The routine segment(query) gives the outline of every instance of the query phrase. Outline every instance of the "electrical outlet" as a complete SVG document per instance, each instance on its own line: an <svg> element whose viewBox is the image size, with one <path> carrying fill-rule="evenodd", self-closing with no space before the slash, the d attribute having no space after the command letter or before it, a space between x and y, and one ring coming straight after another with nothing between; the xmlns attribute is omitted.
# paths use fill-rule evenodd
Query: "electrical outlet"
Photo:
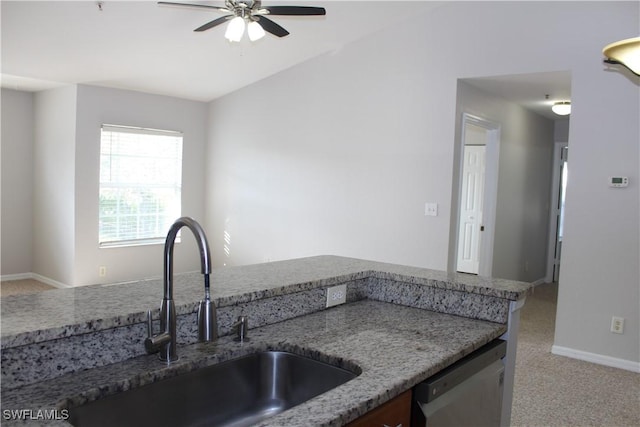
<svg viewBox="0 0 640 427"><path fill-rule="evenodd" d="M106 277L107 273L107 267L105 266L100 266L99 269L99 276L102 277Z"/></svg>
<svg viewBox="0 0 640 427"><path fill-rule="evenodd" d="M326 307L329 307L345 303L346 301L346 292L347 294L346 284L327 288L327 294Z"/></svg>
<svg viewBox="0 0 640 427"><path fill-rule="evenodd" d="M623 334L624 330L624 323L625 319L621 317L614 316L612 317L611 326L611 331L612 333Z"/></svg>

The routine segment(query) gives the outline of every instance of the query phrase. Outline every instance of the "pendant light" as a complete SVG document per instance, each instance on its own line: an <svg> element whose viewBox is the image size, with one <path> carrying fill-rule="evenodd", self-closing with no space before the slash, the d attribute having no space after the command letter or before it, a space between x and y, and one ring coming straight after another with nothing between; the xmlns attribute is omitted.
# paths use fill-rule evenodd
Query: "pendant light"
<svg viewBox="0 0 640 427"><path fill-rule="evenodd" d="M640 37L636 37L615 42L608 45L603 49L603 54L608 58L603 62L611 64L619 64L624 66L636 75L640 77Z"/></svg>

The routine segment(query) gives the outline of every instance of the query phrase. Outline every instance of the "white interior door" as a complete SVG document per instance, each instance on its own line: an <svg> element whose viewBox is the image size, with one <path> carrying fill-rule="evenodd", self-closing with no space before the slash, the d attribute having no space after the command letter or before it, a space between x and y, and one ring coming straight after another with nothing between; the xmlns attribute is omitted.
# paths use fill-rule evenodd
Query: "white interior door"
<svg viewBox="0 0 640 427"><path fill-rule="evenodd" d="M455 264L454 271L488 276L492 275L499 169L500 137L500 124L463 112L459 157L458 203L455 212L455 219L452 219L451 230L453 246L449 259Z"/></svg>
<svg viewBox="0 0 640 427"><path fill-rule="evenodd" d="M458 251L457 270L466 273L478 274L480 262L480 246L482 237L484 188L486 164L486 147L482 145L465 145L463 157L462 181L460 215L458 238Z"/></svg>

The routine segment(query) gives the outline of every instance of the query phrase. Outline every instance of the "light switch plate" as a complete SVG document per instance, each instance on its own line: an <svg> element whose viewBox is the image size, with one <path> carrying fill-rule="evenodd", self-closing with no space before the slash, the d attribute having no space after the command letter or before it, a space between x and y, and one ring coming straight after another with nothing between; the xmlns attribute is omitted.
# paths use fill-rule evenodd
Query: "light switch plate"
<svg viewBox="0 0 640 427"><path fill-rule="evenodd" d="M431 203L427 202L429 203L425 203L425 216L437 216L438 214L438 204L436 203Z"/></svg>

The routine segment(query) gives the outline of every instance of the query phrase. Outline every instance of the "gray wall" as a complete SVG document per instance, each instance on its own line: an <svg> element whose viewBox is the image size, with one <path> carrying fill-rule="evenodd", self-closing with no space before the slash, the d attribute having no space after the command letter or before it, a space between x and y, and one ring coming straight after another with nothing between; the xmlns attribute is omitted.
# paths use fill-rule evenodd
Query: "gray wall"
<svg viewBox="0 0 640 427"><path fill-rule="evenodd" d="M323 253L331 253L441 269L448 269L449 232L451 227L456 116L456 87L460 78L566 70L571 72L573 111L570 124L571 166L556 337L556 346L637 366L640 359L638 241L639 100L637 80L621 72L605 71L600 52L605 45L637 33L639 10L636 2L450 2L428 14L345 46L340 50L292 68L211 103L207 219L217 263L240 264ZM627 174L633 184L627 190L611 190L606 183L610 174ZM608 329L613 314L627 318L625 335L612 335ZM425 201L440 203L438 217L423 216Z"/></svg>
<svg viewBox="0 0 640 427"><path fill-rule="evenodd" d="M34 124L34 107L33 94L29 93L6 89L2 89L1 96L1 112L2 116L1 137L2 142L1 159L1 189L2 199L0 216L2 235L0 272L3 276L21 274L31 272L33 261L32 253L33 169Z"/></svg>
<svg viewBox="0 0 640 427"><path fill-rule="evenodd" d="M37 93L35 97L35 131L33 197L33 272L63 284L74 284L75 280L74 264L75 260L75 189L76 107L77 89L74 85Z"/></svg>
<svg viewBox="0 0 640 427"><path fill-rule="evenodd" d="M570 120L560 120L555 122L554 135L554 142L568 142L569 138L569 128Z"/></svg>

